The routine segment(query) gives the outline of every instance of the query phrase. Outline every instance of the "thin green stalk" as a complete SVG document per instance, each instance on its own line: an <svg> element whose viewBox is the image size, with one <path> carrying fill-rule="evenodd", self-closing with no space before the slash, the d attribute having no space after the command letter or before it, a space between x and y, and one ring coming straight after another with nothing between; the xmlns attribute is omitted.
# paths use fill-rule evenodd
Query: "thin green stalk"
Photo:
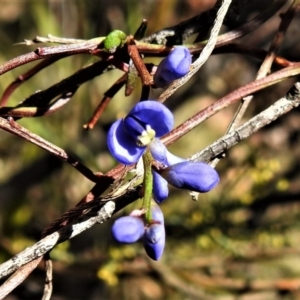
<svg viewBox="0 0 300 300"><path fill-rule="evenodd" d="M143 207L146 211L145 217L147 222L150 222L151 218L152 218L151 213L151 204L152 198L153 184L152 165L152 161L153 159L148 147L143 156L144 172L144 177L143 186L144 190L143 201Z"/></svg>

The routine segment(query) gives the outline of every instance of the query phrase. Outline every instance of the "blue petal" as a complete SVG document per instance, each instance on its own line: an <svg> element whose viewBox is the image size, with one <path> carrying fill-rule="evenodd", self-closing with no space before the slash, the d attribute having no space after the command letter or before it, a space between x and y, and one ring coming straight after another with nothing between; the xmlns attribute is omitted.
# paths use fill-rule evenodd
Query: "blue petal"
<svg viewBox="0 0 300 300"><path fill-rule="evenodd" d="M156 206L152 206L151 210L152 216L152 222L153 220L155 224L156 223L164 224L164 216L162 211L158 205L154 205Z"/></svg>
<svg viewBox="0 0 300 300"><path fill-rule="evenodd" d="M133 138L128 134L124 128L122 119L121 119L113 123L113 124L109 130L107 138L107 144L110 152L115 159L119 162L126 165L132 164L137 162L144 152L146 147L142 147L138 146Z"/></svg>
<svg viewBox="0 0 300 300"><path fill-rule="evenodd" d="M153 141L149 144L149 148L153 158L159 162L168 166L169 165L167 159L167 149L165 146L159 139L156 138L152 140Z"/></svg>
<svg viewBox="0 0 300 300"><path fill-rule="evenodd" d="M216 186L219 181L219 176L215 169L207 164L199 162L191 162L187 161L173 165L163 170L161 174L170 184L178 188L187 189L198 192L204 193L209 191Z"/></svg>
<svg viewBox="0 0 300 300"><path fill-rule="evenodd" d="M191 55L189 51L186 47L182 46L177 46L174 50L170 52L168 56L162 60L157 69L154 76L154 82L157 87L164 87L169 84L173 81L182 77L186 75L189 71L191 63Z"/></svg>
<svg viewBox="0 0 300 300"><path fill-rule="evenodd" d="M169 152L164 144L159 139L155 139L150 143L149 148L154 159L163 164L167 166L170 166L178 163L188 161L180 157L174 155L170 152Z"/></svg>
<svg viewBox="0 0 300 300"><path fill-rule="evenodd" d="M155 260L159 260L163 252L165 244L165 230L164 225L157 224L153 224L146 228L143 240L144 248L147 254L151 259Z"/></svg>
<svg viewBox="0 0 300 300"><path fill-rule="evenodd" d="M125 216L127 217L122 217L116 220L113 225L112 228L112 233L115 239L120 242L123 243L134 243L144 235L144 230L145 230L143 221L139 218L130 216Z"/></svg>
<svg viewBox="0 0 300 300"><path fill-rule="evenodd" d="M136 140L138 136L142 134L145 130L145 128L137 120L133 118L130 115L126 117L123 122L124 122L124 128L133 139Z"/></svg>
<svg viewBox="0 0 300 300"><path fill-rule="evenodd" d="M128 115L128 116L132 115L143 122L150 125L155 132L157 137L161 137L172 130L174 124L174 120L172 112L168 108L162 104L156 101L150 100L146 101L142 101L135 105Z"/></svg>
<svg viewBox="0 0 300 300"><path fill-rule="evenodd" d="M184 159L180 157L173 155L171 152L167 151L166 155L167 161L167 165L169 166L179 163L187 161L187 160Z"/></svg>
<svg viewBox="0 0 300 300"><path fill-rule="evenodd" d="M152 171L153 177L153 196L155 201L159 204L163 202L167 197L168 199L169 191L168 186L168 182L162 177L157 173L154 171Z"/></svg>

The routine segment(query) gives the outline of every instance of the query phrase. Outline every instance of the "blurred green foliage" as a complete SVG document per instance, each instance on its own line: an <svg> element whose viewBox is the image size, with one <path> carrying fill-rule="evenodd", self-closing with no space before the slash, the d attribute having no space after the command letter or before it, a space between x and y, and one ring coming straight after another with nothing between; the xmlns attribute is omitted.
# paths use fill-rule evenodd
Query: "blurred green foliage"
<svg viewBox="0 0 300 300"><path fill-rule="evenodd" d="M200 295L203 290L214 295L216 299L300 299L300 257L299 236L300 232L299 135L299 110L296 110L232 149L217 167L221 177L221 184L211 192L200 196L198 202L192 202L187 192L172 189L171 197L162 206L166 219L167 241L163 259L158 263L149 262L140 243L125 246L115 243L110 236L111 221L91 229L72 240L57 247L51 252L54 263L54 299L206 299ZM39 239L41 231L51 222L76 204L93 185L79 173L33 145L2 131L0 137L0 261L4 261ZM17 1L0 0L0 63L36 48L36 46L13 45L25 39L51 34L59 36L86 39L105 35L114 28L133 34L143 17L149 20L149 33L194 16L211 5L215 1L136 0L124 1L63 1ZM94 171L106 171L116 165L106 149L105 136L108 126L117 118L125 114L139 97L140 88L131 97L125 98L123 89L118 93L95 128L87 132L82 129L104 93L123 73L115 69L83 85L65 108L53 115L42 118L22 119L19 123L49 141L75 155ZM227 54L211 57L203 69L165 103L174 111L176 125L232 90L252 80L260 62L241 55ZM91 62L88 56L78 55L57 62L39 73L15 91L10 100L9 106L18 103L36 91L44 89L70 75ZM235 107L230 107L210 119L170 147L175 154L187 157L200 150L223 135L235 111ZM41 299L44 276L42 268L33 273L8 299ZM258 94L250 108L248 117L258 112L285 93L292 84L291 79ZM276 16L262 28L243 38L243 43L258 47L266 47L280 22ZM299 60L299 45L299 16L286 34L285 44L295 43L293 47L283 47L280 54L292 60ZM0 77L0 93L18 76L30 68L32 64L15 69ZM262 8L260 3L248 11L247 18ZM135 203L120 214L127 213L141 204ZM38 283L39 288L32 288L33 283Z"/></svg>

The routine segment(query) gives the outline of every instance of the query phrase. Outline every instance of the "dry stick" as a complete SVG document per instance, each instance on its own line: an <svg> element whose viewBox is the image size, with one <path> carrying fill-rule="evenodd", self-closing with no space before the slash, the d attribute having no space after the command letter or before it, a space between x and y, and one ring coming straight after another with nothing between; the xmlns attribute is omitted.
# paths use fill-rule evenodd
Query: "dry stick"
<svg viewBox="0 0 300 300"><path fill-rule="evenodd" d="M67 44L82 43L87 41L85 40L80 39L64 38L59 37L49 34L48 33L47 37L36 36L33 40L24 39L24 42L18 43L19 44L31 45L39 43L54 43L63 44Z"/></svg>
<svg viewBox="0 0 300 300"><path fill-rule="evenodd" d="M1 75L15 68L28 63L34 61L55 56L63 55L63 56L79 54L90 53L94 50L96 50L99 44L99 39L94 39L81 43L77 43L69 45L53 46L48 47L38 48L34 51L14 58L6 62L0 66L0 75Z"/></svg>
<svg viewBox="0 0 300 300"><path fill-rule="evenodd" d="M120 164L108 172L103 176L103 180L95 185L76 205L57 219L53 221L50 225L45 228L42 233L42 237L46 236L61 228L67 224L74 221L76 218L81 217L84 213L86 211L93 208L98 207L99 204L96 199L98 199L109 187L113 187L115 181L119 182L119 179L124 177L128 171L135 166L125 166ZM109 198L102 197L106 202Z"/></svg>
<svg viewBox="0 0 300 300"><path fill-rule="evenodd" d="M281 24L280 22L279 28L271 44L264 60L262 63L255 80L258 80L266 76L270 71L273 62L276 56L276 52L277 52L281 44L284 37L284 34L287 30L296 13L297 5L298 0L297 0L292 3L282 19ZM249 96L242 98L241 103L238 108L233 118L226 131L227 134L236 128L241 121L249 105L253 98L253 95L249 95ZM217 158L210 164L214 167L216 166L220 159L221 158Z"/></svg>
<svg viewBox="0 0 300 300"><path fill-rule="evenodd" d="M211 54L214 48L217 41L219 32L223 21L229 7L231 0L224 0L219 10L218 10L216 18L208 41L206 45L203 49L199 57L191 66L191 70L187 75L180 79L174 81L167 89L167 90L162 93L158 99L159 102L163 102L173 94L177 89L191 78L201 67L207 60Z"/></svg>
<svg viewBox="0 0 300 300"><path fill-rule="evenodd" d="M237 43L230 43L232 44L225 45L220 47L213 50L213 54L235 53L243 54L246 55L262 60L264 60L268 52L264 49L254 48L250 46ZM292 62L280 56L276 55L273 62L279 67L282 68L292 66L294 65L294 62Z"/></svg>
<svg viewBox="0 0 300 300"><path fill-rule="evenodd" d="M208 147L197 153L193 155L190 159L194 161L200 160L205 162L209 162L213 159L219 156L227 150L234 145L247 138L252 134L275 120L282 115L287 113L294 108L298 107L300 103L300 81L292 87L285 97L281 98L268 108L246 122L241 126L235 129L218 140Z"/></svg>
<svg viewBox="0 0 300 300"><path fill-rule="evenodd" d="M8 120L0 117L0 128L17 136L33 144L34 144L50 153L67 162L87 178L93 182L100 182L102 179L101 173L94 173L88 168L73 157L69 155L62 149L56 146L37 135L29 131L17 123L11 118Z"/></svg>
<svg viewBox="0 0 300 300"><path fill-rule="evenodd" d="M183 33L182 40L184 41L186 37L190 36L190 33L203 32L203 31L208 32L206 28L211 27L212 23L206 17L209 13L209 19L215 19L216 11L220 6L219 0L218 0L214 7L210 10L183 22L171 27L163 29L141 40L145 45L145 42L150 43L161 45L169 38L173 39L175 34L177 36ZM229 33L224 35L230 39L230 40L235 39L242 34L243 36L243 32L247 32L251 31L259 26L269 18L281 7L286 4L286 0L275 0L272 4L268 5L267 9L261 13L251 21L243 25L239 28L234 30ZM192 27L197 27L197 30L194 29L193 32L189 32ZM224 20L224 24L226 20L227 16L228 17L228 13ZM204 27L200 22L205 22ZM226 38L224 41L226 42Z"/></svg>
<svg viewBox="0 0 300 300"><path fill-rule="evenodd" d="M51 57L49 58L44 60L25 73L21 75L20 75L11 83L9 85L4 91L0 100L0 106L5 106L8 100L8 99L13 92L22 84L38 73L40 71L57 61L61 59L67 57L63 55L61 56L55 57Z"/></svg>
<svg viewBox="0 0 300 300"><path fill-rule="evenodd" d="M14 107L0 107L0 116L3 117L8 117L8 116L16 118L29 117L35 117L44 116L52 114L56 112L69 102L76 91L77 87L73 89L74 90L62 95L57 99L48 105L40 106L24 106L23 102L21 104Z"/></svg>
<svg viewBox="0 0 300 300"><path fill-rule="evenodd" d="M287 11L283 16L277 32L271 44L264 60L256 76L256 80L260 79L266 76L270 71L272 64L274 61L277 52L284 38L284 34L287 30L296 13L297 9L297 5L299 5L299 0L294 0L290 6ZM245 113L250 103L253 98L253 95L243 98L239 107L231 123L228 128L226 133L231 131L239 124Z"/></svg>
<svg viewBox="0 0 300 300"><path fill-rule="evenodd" d="M217 40L216 47L220 47L228 44L234 40L235 40L249 33L254 30L260 26L264 23L278 11L282 6L286 4L286 0L275 0L266 10L262 12L258 15L248 22L242 25L238 28L226 33L219 36ZM194 44L195 48L194 50L192 45L191 49L191 53L198 48L202 49L206 42L202 42L197 45L198 44Z"/></svg>
<svg viewBox="0 0 300 300"><path fill-rule="evenodd" d="M42 260L43 257L41 256L20 267L19 269L18 267L18 272L15 273L6 280L0 287L0 299L2 299L23 282L29 275L38 265ZM8 275L11 273L9 271ZM0 267L1 269L1 264Z"/></svg>
<svg viewBox="0 0 300 300"><path fill-rule="evenodd" d="M128 71L126 76L125 91L125 96L130 96L135 88L137 83L138 75L138 71L133 62L132 58L131 57L128 63ZM145 35L147 30L148 24L147 20L143 19L140 25L133 36L134 40L138 40L142 39ZM136 45L134 51L138 51L136 47Z"/></svg>
<svg viewBox="0 0 300 300"><path fill-rule="evenodd" d="M92 116L89 121L85 124L82 126L86 129L93 129L96 123L99 119L103 113L105 109L111 100L115 95L123 86L125 83L127 75L123 74L113 85L113 86L108 89L104 94L104 96L101 101L96 108Z"/></svg>
<svg viewBox="0 0 300 300"><path fill-rule="evenodd" d="M50 257L46 257L48 258L44 259L45 263L46 275L44 288L42 300L50 300L52 294L53 288L53 266ZM45 256L47 256L46 253Z"/></svg>
<svg viewBox="0 0 300 300"><path fill-rule="evenodd" d="M165 145L171 144L185 134L190 131L202 122L218 112L224 108L240 100L241 98L258 91L269 86L279 82L289 77L297 75L300 73L300 63L295 63L293 66L285 68L279 71L275 72L268 76L258 80L250 83L240 88L225 96L216 102L202 110L184 122L162 138Z"/></svg>
<svg viewBox="0 0 300 300"><path fill-rule="evenodd" d="M115 203L112 201L107 201L104 205L98 212L96 216L91 217L88 219L79 223L67 226L58 231L55 232L42 239L38 242L32 246L27 248L13 257L13 258L0 265L0 278L4 277L10 274L26 264L38 259L42 257L46 253L50 251L56 244L72 238L96 224L98 223L102 223L107 220L111 217L115 209ZM14 275L6 281L0 288L0 299L3 299L16 286L12 286L13 282L11 279Z"/></svg>
<svg viewBox="0 0 300 300"><path fill-rule="evenodd" d="M183 21L175 25L170 27L164 28L154 33L149 36L143 38L142 41L147 43L163 45L170 45L181 44L189 37L193 34L202 32L207 33L211 27L216 16L217 10L219 9L221 0L217 0L214 6L210 9L206 11L194 16L191 18Z"/></svg>
<svg viewBox="0 0 300 300"><path fill-rule="evenodd" d="M1 75L15 68L30 62L41 59L55 56L66 55L64 56L86 53L93 53L104 38L102 37L77 43L66 45L39 48L32 52L19 56L8 61L0 66L0 75ZM250 21L239 28L220 36L218 39L217 46L222 46L244 35L257 28L274 14L287 1L283 0L277 0L266 10ZM168 47L156 45L136 41L137 47L140 53L161 54L165 54L172 50ZM192 53L198 52L202 50L206 43L206 42L202 43L199 43L190 47ZM67 43L68 39L60 38Z"/></svg>
<svg viewBox="0 0 300 300"><path fill-rule="evenodd" d="M69 56L70 55L86 53L93 53L104 38L105 37L101 37L81 42L76 42L73 44L40 48L39 48L32 52L19 56L8 61L0 66L0 75L1 75L15 68L30 62L41 59L61 55ZM287 1L283 0L277 0L265 11L260 14L252 20L238 28L219 37L218 39L217 46L221 46L250 32L258 27L275 13ZM153 54L157 53L162 54L168 53L171 49L167 47L159 45L150 45L146 43L136 41L137 47L140 53L148 53ZM194 53L202 50L206 42L191 46L191 52ZM70 39L61 38L66 41Z"/></svg>
<svg viewBox="0 0 300 300"><path fill-rule="evenodd" d="M10 112L12 116L19 118L25 116L36 116L41 115L45 112L51 113L51 111L55 112L65 103L59 99L55 101L58 101L53 106L49 103L58 96L65 95L73 96L78 88L85 82L103 73L107 67L110 61L98 61L91 65L81 69L76 72L70 76L51 86L45 90L37 92L31 95L18 105L15 107L4 107L0 108L0 117L1 113L10 115L6 113ZM11 112L11 111L15 111L18 115ZM51 105L51 109L49 109Z"/></svg>
<svg viewBox="0 0 300 300"><path fill-rule="evenodd" d="M238 28L228 32L219 36L217 40L216 47L220 47L226 45L239 38L249 33L254 30L260 26L276 13L285 3L286 5L286 0L277 0L265 10L248 22L242 25ZM170 48L165 46L152 44L151 45L141 41L136 41L137 48L138 48L140 53L144 54L159 55L164 55L170 52L171 50ZM190 52L193 54L199 53L203 49L207 43L207 41L202 42L189 45L184 45L189 48Z"/></svg>

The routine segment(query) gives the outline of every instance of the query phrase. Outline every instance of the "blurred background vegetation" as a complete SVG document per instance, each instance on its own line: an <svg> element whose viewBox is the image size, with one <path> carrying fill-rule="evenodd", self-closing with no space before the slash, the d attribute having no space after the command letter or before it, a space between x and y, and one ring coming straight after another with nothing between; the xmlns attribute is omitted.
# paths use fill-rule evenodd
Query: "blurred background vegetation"
<svg viewBox="0 0 300 300"><path fill-rule="evenodd" d="M56 247L51 253L54 263L54 300L109 299L207 299L203 293L213 295L213 299L232 300L300 299L300 202L300 149L299 108L290 113L232 149L217 167L221 178L219 186L211 192L200 196L198 202L193 202L186 191L172 190L171 196L162 206L165 216L167 239L164 255L160 262L152 262L146 256L140 243L124 246L113 241L109 232L113 220L91 229L77 237ZM214 0L144 0L117 0L113 1L97 0L78 1L74 0L0 0L0 64L16 56L34 50L37 46L13 45L27 39L52 34L57 36L86 39L105 35L115 28L133 34L143 18L149 19L148 34L196 15L212 6ZM77 203L93 185L73 168L33 145L1 130L0 144L0 263L39 240L42 229ZM57 113L43 118L22 119L20 123L28 129L76 156L94 171L106 172L116 164L106 149L105 135L110 124L117 118L128 111L139 97L139 89L129 98L124 98L124 90L120 91L110 104L104 115L93 130L85 131L82 126L87 122L104 93L120 75L120 71L116 70L98 77L82 86L69 104ZM202 70L165 103L174 111L176 125L229 92L253 80L261 61L239 54L212 55ZM207 146L224 134L236 108L231 106L204 123L170 147L174 154L187 157ZM8 105L16 104L38 90L45 89L92 62L88 55L78 55L59 61L42 71L14 92ZM284 95L296 79L292 78L258 93L247 113L248 118L259 112ZM44 278L42 265L6 299L41 299ZM242 39L240 43L266 49L278 27L280 19L278 14L259 28ZM292 61L300 61L300 24L298 15L292 23L285 37L280 54ZM1 94L11 81L35 64L31 64L16 69L0 77L0 90ZM254 1L253 5L244 12L243 23L267 7L271 1ZM117 215L125 214L140 205L135 203Z"/></svg>

